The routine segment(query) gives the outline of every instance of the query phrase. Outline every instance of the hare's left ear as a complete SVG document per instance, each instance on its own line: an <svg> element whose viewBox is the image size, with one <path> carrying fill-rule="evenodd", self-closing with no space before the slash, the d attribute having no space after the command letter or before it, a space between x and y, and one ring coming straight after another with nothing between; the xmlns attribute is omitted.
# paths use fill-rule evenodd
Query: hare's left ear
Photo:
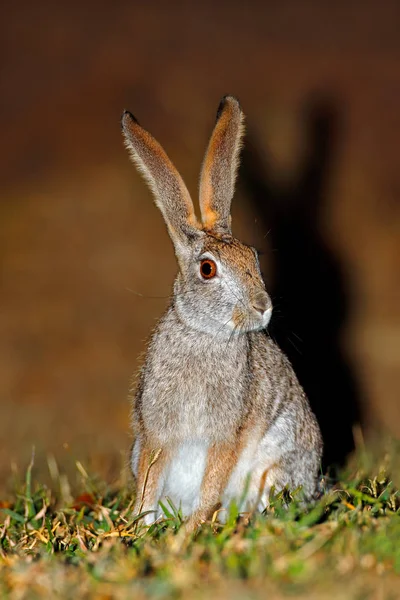
<svg viewBox="0 0 400 600"><path fill-rule="evenodd" d="M170 236L174 244L178 256L190 246L191 240L201 234L201 228L197 221L194 211L193 204L188 191L180 175L159 143L143 128L139 124L133 115L126 110L122 117L122 127L126 145L129 151L133 162L144 177L153 193L155 202L162 214L167 225Z"/></svg>
<svg viewBox="0 0 400 600"><path fill-rule="evenodd" d="M236 176L239 163L239 156L244 128L244 117L237 99L232 96L225 96L221 102L217 114L217 120L208 146L203 164L200 180L200 205L203 224L205 230L218 234L231 234L231 218L230 213L231 203L234 193Z"/></svg>

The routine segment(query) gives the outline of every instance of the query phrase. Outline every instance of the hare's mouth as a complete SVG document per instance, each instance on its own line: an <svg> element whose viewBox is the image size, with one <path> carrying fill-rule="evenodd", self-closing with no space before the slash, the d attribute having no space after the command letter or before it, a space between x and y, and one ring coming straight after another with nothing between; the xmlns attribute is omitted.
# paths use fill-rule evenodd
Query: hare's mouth
<svg viewBox="0 0 400 600"><path fill-rule="evenodd" d="M263 329L264 327L265 329L268 325L270 321L272 314L272 306L271 306L265 310L262 316Z"/></svg>
<svg viewBox="0 0 400 600"><path fill-rule="evenodd" d="M251 321L249 318L250 324L249 331L255 331L259 330L266 329L270 321L272 314L272 307L268 307L265 311L261 312L257 310L252 310L252 316Z"/></svg>

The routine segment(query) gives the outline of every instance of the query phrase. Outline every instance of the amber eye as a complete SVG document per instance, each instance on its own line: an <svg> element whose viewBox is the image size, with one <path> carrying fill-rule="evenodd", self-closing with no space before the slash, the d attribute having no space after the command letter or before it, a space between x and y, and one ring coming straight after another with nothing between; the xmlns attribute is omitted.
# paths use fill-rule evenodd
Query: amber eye
<svg viewBox="0 0 400 600"><path fill-rule="evenodd" d="M200 272L201 276L205 279L210 279L214 277L215 277L217 271L217 267L215 262L213 260L209 259L205 259L201 261L200 266Z"/></svg>

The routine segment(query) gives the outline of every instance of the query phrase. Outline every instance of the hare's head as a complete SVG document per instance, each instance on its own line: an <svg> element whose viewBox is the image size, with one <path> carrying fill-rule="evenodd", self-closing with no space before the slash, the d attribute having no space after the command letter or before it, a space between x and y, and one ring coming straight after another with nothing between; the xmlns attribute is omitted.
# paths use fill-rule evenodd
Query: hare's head
<svg viewBox="0 0 400 600"><path fill-rule="evenodd" d="M233 96L225 96L221 102L217 114L217 120L205 156L200 179L200 204L202 223L197 220L189 193L181 177L162 148L150 134L142 128L129 112L123 113L122 126L126 144L133 161L152 189L156 204L162 213L174 246L180 270L175 283L175 306L181 319L196 330L224 335L266 328L271 316L272 306L263 281L255 249L242 243L232 236L230 211L239 159L244 117L238 102Z"/></svg>

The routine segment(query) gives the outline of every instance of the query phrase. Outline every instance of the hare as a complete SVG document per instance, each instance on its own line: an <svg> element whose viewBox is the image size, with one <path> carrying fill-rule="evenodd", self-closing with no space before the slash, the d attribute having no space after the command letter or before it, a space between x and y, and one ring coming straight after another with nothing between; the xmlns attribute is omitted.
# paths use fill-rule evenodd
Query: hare
<svg viewBox="0 0 400 600"><path fill-rule="evenodd" d="M162 515L158 501L169 497L187 518L189 532L211 517L218 507L226 508L233 499L241 501L240 510L263 510L267 507L271 488L302 487L305 498L312 498L316 490L322 446L319 426L288 360L265 331L272 315L272 304L261 275L257 251L232 236L230 212L244 127L244 117L238 100L227 95L221 101L201 172L199 194L202 223L197 220L189 193L181 177L158 142L126 110L122 118L123 135L133 162L149 184L172 239L179 268L169 306L153 332L139 377L133 403L134 443L131 458L131 465L137 486L136 514L145 512L145 524L151 524Z"/></svg>

